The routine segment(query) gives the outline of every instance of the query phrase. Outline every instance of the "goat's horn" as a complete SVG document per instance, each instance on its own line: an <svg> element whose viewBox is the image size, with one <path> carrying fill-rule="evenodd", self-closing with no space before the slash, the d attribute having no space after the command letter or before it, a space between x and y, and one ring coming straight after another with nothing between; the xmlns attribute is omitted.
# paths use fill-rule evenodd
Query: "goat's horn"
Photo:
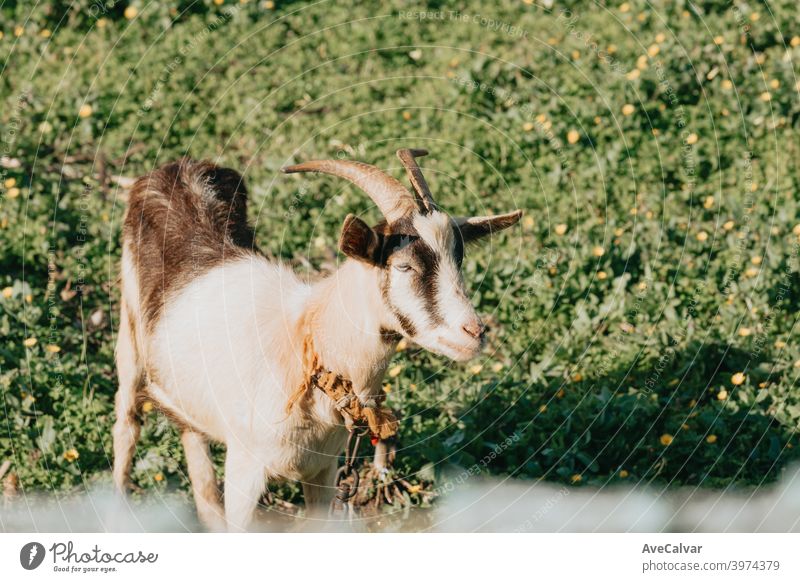
<svg viewBox="0 0 800 582"><path fill-rule="evenodd" d="M295 165L282 168L283 173L312 172L319 172L343 178L349 181L364 191L373 200L389 223L393 223L410 213L419 210L415 198L403 184L374 166L360 162L343 160L321 160L310 161Z"/></svg>
<svg viewBox="0 0 800 582"><path fill-rule="evenodd" d="M422 149L401 149L397 151L397 155L405 167L408 177L417 195L420 204L423 209L428 212L435 210L435 205L428 185L417 163L415 158L427 155L429 151Z"/></svg>

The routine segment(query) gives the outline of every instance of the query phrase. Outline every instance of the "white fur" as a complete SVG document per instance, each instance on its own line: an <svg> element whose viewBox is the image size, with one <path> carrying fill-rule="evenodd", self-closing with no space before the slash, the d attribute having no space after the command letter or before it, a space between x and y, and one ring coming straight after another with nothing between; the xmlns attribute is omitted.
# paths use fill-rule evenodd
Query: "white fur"
<svg viewBox="0 0 800 582"><path fill-rule="evenodd" d="M194 430L183 434L200 518L212 529L246 530L267 479L302 480L307 504L321 506L331 500L333 476L346 433L330 399L320 391L313 393L308 415L297 405L287 414L286 403L303 379L299 321L306 312L314 313L314 345L324 364L352 380L357 395L376 395L393 349L380 340L379 328L392 322L386 319L379 294L376 269L347 260L335 275L312 286L302 283L290 269L255 255L229 262L202 275L169 300L152 334L140 340L141 351L121 329L117 355L120 366L138 351L144 368L159 380L146 386L156 401L186 421ZM115 481L123 489L139 428L125 421L134 399L135 383L127 377L120 375L115 440ZM224 520L212 485L208 457L197 431L227 445ZM129 246L123 250L123 302L136 307L138 284Z"/></svg>

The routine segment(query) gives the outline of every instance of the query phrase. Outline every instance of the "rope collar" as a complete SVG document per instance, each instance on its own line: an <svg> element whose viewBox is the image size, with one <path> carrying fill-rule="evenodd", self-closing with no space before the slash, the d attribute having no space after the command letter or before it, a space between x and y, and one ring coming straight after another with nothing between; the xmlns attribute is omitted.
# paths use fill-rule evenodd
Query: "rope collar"
<svg viewBox="0 0 800 582"><path fill-rule="evenodd" d="M287 406L288 412L298 400L309 398L314 389L319 389L331 399L336 409L342 416L348 430L360 427L368 427L373 436L383 440L396 435L398 430L398 422L390 408L383 406L385 395L374 396L362 403L354 391L352 381L323 367L320 362L310 333L306 333L303 342L303 370L304 380L289 400Z"/></svg>

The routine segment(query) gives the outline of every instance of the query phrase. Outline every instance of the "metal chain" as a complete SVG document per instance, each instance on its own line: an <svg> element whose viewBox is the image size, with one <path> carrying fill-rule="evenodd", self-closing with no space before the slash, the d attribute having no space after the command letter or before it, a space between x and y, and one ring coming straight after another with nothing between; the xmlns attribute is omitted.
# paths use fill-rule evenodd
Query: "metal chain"
<svg viewBox="0 0 800 582"><path fill-rule="evenodd" d="M336 494L331 503L330 511L333 513L343 508L348 501L354 497L358 489L360 477L357 469L354 470L354 465L362 437L369 432L367 427L360 429L355 427L348 430L348 436L345 448L345 461L342 467L339 468L334 479L334 486L337 490ZM352 475L353 479L352 485L343 481Z"/></svg>

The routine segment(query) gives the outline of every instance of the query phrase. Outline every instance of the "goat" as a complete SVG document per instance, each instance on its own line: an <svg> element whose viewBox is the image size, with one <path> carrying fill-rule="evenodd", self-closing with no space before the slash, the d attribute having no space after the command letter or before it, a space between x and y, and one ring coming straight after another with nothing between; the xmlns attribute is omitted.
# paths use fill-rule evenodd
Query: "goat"
<svg viewBox="0 0 800 582"><path fill-rule="evenodd" d="M414 191L372 165L344 160L311 161L282 169L285 173L318 172L344 178L369 195L385 218L373 228L351 213L345 218L338 247L346 258L335 273L313 284L304 283L289 267L262 254L255 246L253 231L247 220L247 192L239 173L204 162L184 160L161 167L136 181L132 188L123 226L121 268L121 310L116 353L119 386L115 399L113 480L118 491L125 493L140 427L140 407L149 401L179 425L199 519L210 530L246 531L268 480L287 479L301 481L307 508L318 508L332 500L332 482L347 433L339 407L320 389L302 392L299 404L286 408L309 378L303 351L309 337L319 363L352 383L352 391L362 404L382 396L382 378L398 341L403 337L431 351L462 362L480 353L486 330L467 297L460 269L466 243L516 224L522 211L495 216L452 218L437 208L415 158L427 151L399 150ZM210 439L226 444L223 510L208 446Z"/></svg>

